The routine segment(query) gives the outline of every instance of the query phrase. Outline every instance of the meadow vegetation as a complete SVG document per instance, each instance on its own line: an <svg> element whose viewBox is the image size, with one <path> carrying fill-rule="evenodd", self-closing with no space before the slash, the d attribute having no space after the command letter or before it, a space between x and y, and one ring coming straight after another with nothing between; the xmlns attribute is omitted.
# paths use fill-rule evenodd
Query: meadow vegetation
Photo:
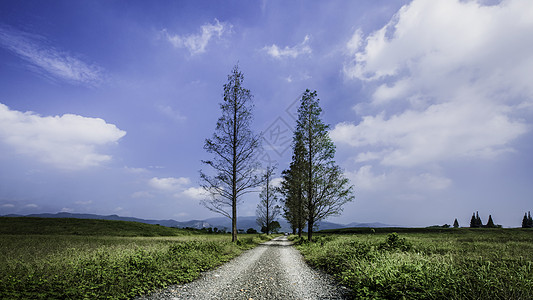
<svg viewBox="0 0 533 300"><path fill-rule="evenodd" d="M370 232L353 234L321 234L314 243L309 243L304 239L293 237L298 248L310 264L331 274L342 284L352 289L353 297L359 299L531 299L533 292L533 231L525 229L464 229L426 230L414 229L412 233L405 229L403 233L386 233L387 229L381 229L381 233L372 232L371 229L359 229L354 232Z"/></svg>
<svg viewBox="0 0 533 300"><path fill-rule="evenodd" d="M265 235L242 235L236 243L232 243L230 234L209 235L185 230L131 222L96 220L17 218L0 218L0 289L0 299L128 299L168 285L188 282L198 277L201 272L218 266L269 238Z"/></svg>

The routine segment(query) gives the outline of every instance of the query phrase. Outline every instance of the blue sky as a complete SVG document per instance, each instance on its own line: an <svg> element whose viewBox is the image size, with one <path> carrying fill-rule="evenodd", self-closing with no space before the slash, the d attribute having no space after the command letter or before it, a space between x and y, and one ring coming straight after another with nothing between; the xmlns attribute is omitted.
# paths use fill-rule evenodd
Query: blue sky
<svg viewBox="0 0 533 300"><path fill-rule="evenodd" d="M0 1L0 215L63 211L81 213L114 214L144 218L187 220L216 216L198 203L202 196L198 180L201 160L211 158L203 149L203 141L212 135L218 117L223 85L233 66L238 63L255 101L254 131L265 133L263 161L279 164L278 174L289 165L290 151L286 149L298 97L306 88L317 90L323 109L323 118L331 127L330 135L337 146L336 160L355 186L357 200L345 206L344 214L329 220L342 223L377 221L394 225L417 226L450 223L456 218L466 227L473 211L478 211L485 222L491 213L496 224L519 227L524 211L533 210L533 85L530 78L533 67L533 2L526 0L500 1L368 1L161 1ZM259 194L251 194L239 208L239 215L254 215Z"/></svg>

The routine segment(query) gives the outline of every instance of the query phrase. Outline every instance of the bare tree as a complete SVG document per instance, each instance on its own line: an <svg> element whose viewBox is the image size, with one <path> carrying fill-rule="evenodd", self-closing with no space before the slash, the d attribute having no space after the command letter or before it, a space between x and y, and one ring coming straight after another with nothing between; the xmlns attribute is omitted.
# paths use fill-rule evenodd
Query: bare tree
<svg viewBox="0 0 533 300"><path fill-rule="evenodd" d="M275 219L279 216L280 212L280 207L276 203L278 200L278 192L272 184L272 178L274 174L275 168L274 166L267 168L263 177L263 185L262 190L259 196L260 197L260 201L257 207L256 213L257 219L257 223L260 227L265 229L265 233L269 235L272 230L271 226Z"/></svg>
<svg viewBox="0 0 533 300"><path fill-rule="evenodd" d="M213 137L205 140L204 149L215 157L211 160L201 161L214 170L215 175L211 176L200 170L201 185L209 196L202 201L203 205L210 210L232 219L232 242L237 241L237 206L241 201L243 195L250 192L261 183L261 178L257 174L259 166L255 153L260 146L260 136L253 133L250 127L253 117L252 113L253 105L251 92L242 86L244 77L236 65L224 85L223 102L219 103L223 115L218 119Z"/></svg>

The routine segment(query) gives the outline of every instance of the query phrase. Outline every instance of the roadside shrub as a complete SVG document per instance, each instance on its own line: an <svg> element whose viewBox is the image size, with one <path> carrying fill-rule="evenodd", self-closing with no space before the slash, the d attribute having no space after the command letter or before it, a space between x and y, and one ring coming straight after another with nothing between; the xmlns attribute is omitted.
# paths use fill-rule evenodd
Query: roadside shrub
<svg viewBox="0 0 533 300"><path fill-rule="evenodd" d="M403 251L407 251L411 250L412 246L405 238L400 238L398 234L396 233L392 233L390 234L389 234L385 242L381 243L378 247L379 250L385 250L392 251L396 250Z"/></svg>

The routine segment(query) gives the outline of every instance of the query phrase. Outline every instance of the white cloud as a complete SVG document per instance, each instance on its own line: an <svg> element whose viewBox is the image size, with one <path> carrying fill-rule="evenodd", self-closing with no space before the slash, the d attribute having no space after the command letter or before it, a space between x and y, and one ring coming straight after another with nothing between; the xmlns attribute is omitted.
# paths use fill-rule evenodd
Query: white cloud
<svg viewBox="0 0 533 300"><path fill-rule="evenodd" d="M3 204L2 207L7 208L13 208L16 206L12 204Z"/></svg>
<svg viewBox="0 0 533 300"><path fill-rule="evenodd" d="M452 180L437 174L426 172L419 173L413 170L403 170L395 169L384 172L376 173L371 165L364 165L357 170L345 172L345 176L355 185L356 191L368 192L395 191L394 193L406 193L410 194L420 192L442 191L448 189L452 184ZM435 173L439 172L434 170Z"/></svg>
<svg viewBox="0 0 533 300"><path fill-rule="evenodd" d="M179 199L187 199L200 200L206 197L208 195L202 187L191 186L191 180L186 177L181 177L177 178L171 177L163 178L153 177L148 181L148 185L154 189L160 194L173 197ZM142 192L137 192L132 195L133 198L152 198L156 196L149 192L140 191Z"/></svg>
<svg viewBox="0 0 533 300"><path fill-rule="evenodd" d="M446 189L451 186L452 180L448 178L442 177L429 173L424 173L414 176L409 179L409 183L411 187L417 190L422 190L426 189L433 190L442 190Z"/></svg>
<svg viewBox="0 0 533 300"><path fill-rule="evenodd" d="M200 29L202 33L198 34L193 34L185 36L169 34L165 28L162 32L170 43L177 48L187 48L192 55L200 54L205 52L208 44L213 37L221 38L223 34L230 31L232 26L226 23L222 23L215 19L213 24L209 23L203 24Z"/></svg>
<svg viewBox="0 0 533 300"><path fill-rule="evenodd" d="M182 192L182 194L190 198L197 200L201 200L207 197L208 194L206 192L202 187L189 187ZM180 196L179 194L175 196Z"/></svg>
<svg viewBox="0 0 533 300"><path fill-rule="evenodd" d="M378 189L383 188L383 184L386 182L387 178L385 174L377 175L373 173L371 165L365 165L358 169L352 172L346 172L346 176L355 186L357 190L374 190Z"/></svg>
<svg viewBox="0 0 533 300"><path fill-rule="evenodd" d="M372 109L382 111L376 115L366 115L359 124L349 122L337 124L330 136L337 142L368 150L358 160L378 159L382 164L408 167L433 163L456 158L473 157L491 158L513 149L511 143L529 130L528 121L515 117L521 107L530 107L533 100L533 87L530 83L530 72L533 68L533 38L533 1L502 1L499 5L485 6L476 1L443 0L427 1L416 0L400 9L387 25L365 37L361 30L357 30L346 46L351 59L344 69L346 77L377 84L372 96Z"/></svg>
<svg viewBox="0 0 533 300"><path fill-rule="evenodd" d="M0 141L12 146L17 152L30 156L35 157L41 161L62 169L79 169L99 165L110 160L112 156L99 153L95 147L115 143L127 133L119 129L113 124L106 123L103 119L86 117L70 114L43 117L32 112L22 112L11 110L5 105L0 103Z"/></svg>
<svg viewBox="0 0 533 300"><path fill-rule="evenodd" d="M183 115L177 110L169 106L160 105L156 107L162 114L176 121L181 122L186 120L187 118Z"/></svg>
<svg viewBox="0 0 533 300"><path fill-rule="evenodd" d="M97 86L103 81L104 73L103 69L97 65L87 63L67 52L59 50L53 47L48 45L48 41L43 37L26 33L13 28L6 26L0 24L0 46L12 52L30 64L32 70L34 70L48 77L64 80L71 83L82 84L90 86Z"/></svg>
<svg viewBox="0 0 533 300"><path fill-rule="evenodd" d="M125 166L124 168L126 172L134 174L139 174L143 173L148 172L148 170L144 168L138 168Z"/></svg>
<svg viewBox="0 0 533 300"><path fill-rule="evenodd" d="M35 208L40 207L36 204L28 204L24 206L27 208Z"/></svg>
<svg viewBox="0 0 533 300"><path fill-rule="evenodd" d="M154 188L158 190L167 191L173 191L180 190L185 186L190 184L191 182L189 178L183 177L175 178L171 177L163 178L154 177L149 180L149 185Z"/></svg>
<svg viewBox="0 0 533 300"><path fill-rule="evenodd" d="M436 104L423 111L408 110L398 115L386 118L382 115L365 117L359 124L345 123L337 124L331 133L332 139L338 143L345 143L354 147L375 147L380 150L376 152L368 152L359 157L359 161L374 159L379 159L382 164L401 166L413 166L463 157L478 157L491 158L503 152L511 150L509 143L517 137L526 132L528 127L520 121L514 121L505 115L505 107L488 105L483 106L477 103L453 103Z"/></svg>
<svg viewBox="0 0 533 300"><path fill-rule="evenodd" d="M309 41L310 39L309 35L306 35L302 43L299 44L292 47L286 46L283 48L281 48L275 44L269 46L265 46L263 49L266 53L274 58L279 59L290 57L291 58L295 58L302 55L308 55L312 53L312 49L309 45Z"/></svg>

